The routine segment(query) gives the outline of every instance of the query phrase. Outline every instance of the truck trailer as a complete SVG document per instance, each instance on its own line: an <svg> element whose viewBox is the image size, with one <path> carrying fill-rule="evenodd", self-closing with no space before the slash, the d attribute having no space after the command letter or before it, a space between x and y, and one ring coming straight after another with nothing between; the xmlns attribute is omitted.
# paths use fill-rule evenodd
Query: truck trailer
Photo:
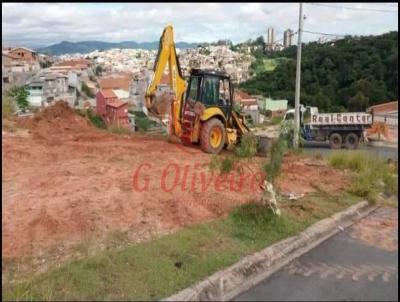
<svg viewBox="0 0 400 302"><path fill-rule="evenodd" d="M363 112L333 113L318 113L318 108L316 107L306 106L300 105L300 131L303 138L307 141L329 142L330 148L335 149L345 148L350 149L357 149L360 142L365 141L365 132L367 128L371 127L373 120L373 115ZM291 109L286 112L282 122L286 122L294 119L295 109Z"/></svg>

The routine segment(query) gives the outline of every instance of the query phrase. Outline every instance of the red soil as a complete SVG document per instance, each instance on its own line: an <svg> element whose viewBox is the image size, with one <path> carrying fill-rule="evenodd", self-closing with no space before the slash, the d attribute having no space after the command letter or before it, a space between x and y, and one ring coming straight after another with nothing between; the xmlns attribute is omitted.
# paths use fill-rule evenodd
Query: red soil
<svg viewBox="0 0 400 302"><path fill-rule="evenodd" d="M112 231L127 231L132 241L148 238L152 235L225 215L238 205L260 199L261 191L249 172L244 179L242 189L238 192L230 188L238 190L239 175L235 175L234 183L229 179L224 182L210 172L208 166L211 156L197 149L170 143L162 139L137 134L120 136L96 129L65 104L58 103L38 114L32 119L20 119L16 124L29 130L30 134L20 135L3 131L2 144L3 167L2 214L2 248L3 258L16 258L24 256L41 256L53 249L68 249L90 236L100 242ZM285 158L282 180L278 183L282 189L294 192L301 188L308 192L312 190L311 183L323 182L328 189L336 189L343 183L341 175L327 167L308 167L293 158ZM138 175L136 188L134 184L135 171L145 163ZM254 172L259 165L260 159L255 159L251 165ZM148 183L147 189L140 191Z"/></svg>

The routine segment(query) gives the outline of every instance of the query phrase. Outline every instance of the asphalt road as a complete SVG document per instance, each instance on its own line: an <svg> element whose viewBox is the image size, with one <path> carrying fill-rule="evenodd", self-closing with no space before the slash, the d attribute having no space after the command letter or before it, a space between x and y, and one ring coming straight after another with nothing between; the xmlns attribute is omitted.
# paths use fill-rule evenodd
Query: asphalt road
<svg viewBox="0 0 400 302"><path fill-rule="evenodd" d="M398 159L398 148L388 147L377 147L364 145L360 145L358 150L364 151L374 156L380 157L384 159L391 159L397 161ZM327 156L337 150L330 149L328 143L320 142L307 142L303 149L305 153L311 154L315 154L319 153L323 156ZM350 152L354 152L351 150L341 149Z"/></svg>
<svg viewBox="0 0 400 302"><path fill-rule="evenodd" d="M349 228L339 233L304 255L289 264L248 291L235 298L235 301L334 301L398 301L398 218L397 209L389 208L380 208Z"/></svg>

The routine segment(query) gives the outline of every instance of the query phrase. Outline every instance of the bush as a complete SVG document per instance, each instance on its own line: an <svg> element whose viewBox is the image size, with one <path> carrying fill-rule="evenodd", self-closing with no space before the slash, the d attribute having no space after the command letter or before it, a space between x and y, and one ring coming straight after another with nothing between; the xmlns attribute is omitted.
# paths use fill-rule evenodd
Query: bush
<svg viewBox="0 0 400 302"><path fill-rule="evenodd" d="M2 118L10 118L15 112L15 104L13 100L10 96L3 96L2 99Z"/></svg>
<svg viewBox="0 0 400 302"><path fill-rule="evenodd" d="M257 154L258 139L257 138L253 133L249 132L248 132L243 135L239 144L235 149L235 155L240 158L247 158L252 157Z"/></svg>
<svg viewBox="0 0 400 302"><path fill-rule="evenodd" d="M146 117L135 117L135 124L138 130L141 131L146 131L150 129L150 128L153 124L153 122Z"/></svg>
<svg viewBox="0 0 400 302"><path fill-rule="evenodd" d="M15 86L16 87L11 88L9 92L8 93L9 96L13 98L18 106L21 110L25 111L29 105L28 99L27 99L29 94L27 90L23 86L19 87Z"/></svg>
<svg viewBox="0 0 400 302"><path fill-rule="evenodd" d="M293 141L295 133L294 125L294 121L286 121L281 124L280 131L280 138L285 140L286 141L289 148L293 148ZM296 135L298 136L299 146L303 146L305 142L304 138L300 135L300 134L301 129Z"/></svg>
<svg viewBox="0 0 400 302"><path fill-rule="evenodd" d="M106 124L102 118L98 115L93 112L94 111L90 110L91 109L87 110L87 117L92 124L96 127L101 129L105 129L107 128Z"/></svg>
<svg viewBox="0 0 400 302"><path fill-rule="evenodd" d="M347 151L337 151L329 157L329 164L335 168L344 169L349 169L355 173L352 185L348 190L357 195L368 199L369 201L374 202L377 200L378 193L382 192L394 195L398 193L396 169L391 163L379 158L376 158L362 151L355 151L351 152Z"/></svg>
<svg viewBox="0 0 400 302"><path fill-rule="evenodd" d="M216 155L214 155L211 160L209 164L209 166L211 170L217 170L222 174L228 173L232 171L234 169L235 165L235 158L233 157L223 157Z"/></svg>
<svg viewBox="0 0 400 302"><path fill-rule="evenodd" d="M265 164L263 168L264 170L267 174L267 179L269 182L274 184L275 181L279 175L281 171L281 168L283 160L283 156L284 152L287 148L287 143L283 138L279 138L278 140L273 143L269 151L270 156L269 157L269 162Z"/></svg>
<svg viewBox="0 0 400 302"><path fill-rule="evenodd" d="M280 123L282 121L283 117L281 116L274 116L273 118L272 116L271 123L271 124L276 125Z"/></svg>

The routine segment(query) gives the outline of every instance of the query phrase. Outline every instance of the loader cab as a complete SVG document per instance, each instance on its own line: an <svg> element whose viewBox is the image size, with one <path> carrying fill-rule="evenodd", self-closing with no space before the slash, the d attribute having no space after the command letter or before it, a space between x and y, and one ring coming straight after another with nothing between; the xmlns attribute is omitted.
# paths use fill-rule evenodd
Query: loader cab
<svg viewBox="0 0 400 302"><path fill-rule="evenodd" d="M201 102L206 108L213 107L217 107L222 110L227 118L231 115L233 103L233 86L230 79L230 76L224 72L211 70L205 70L193 69L190 76L186 96L185 103L190 103Z"/></svg>

